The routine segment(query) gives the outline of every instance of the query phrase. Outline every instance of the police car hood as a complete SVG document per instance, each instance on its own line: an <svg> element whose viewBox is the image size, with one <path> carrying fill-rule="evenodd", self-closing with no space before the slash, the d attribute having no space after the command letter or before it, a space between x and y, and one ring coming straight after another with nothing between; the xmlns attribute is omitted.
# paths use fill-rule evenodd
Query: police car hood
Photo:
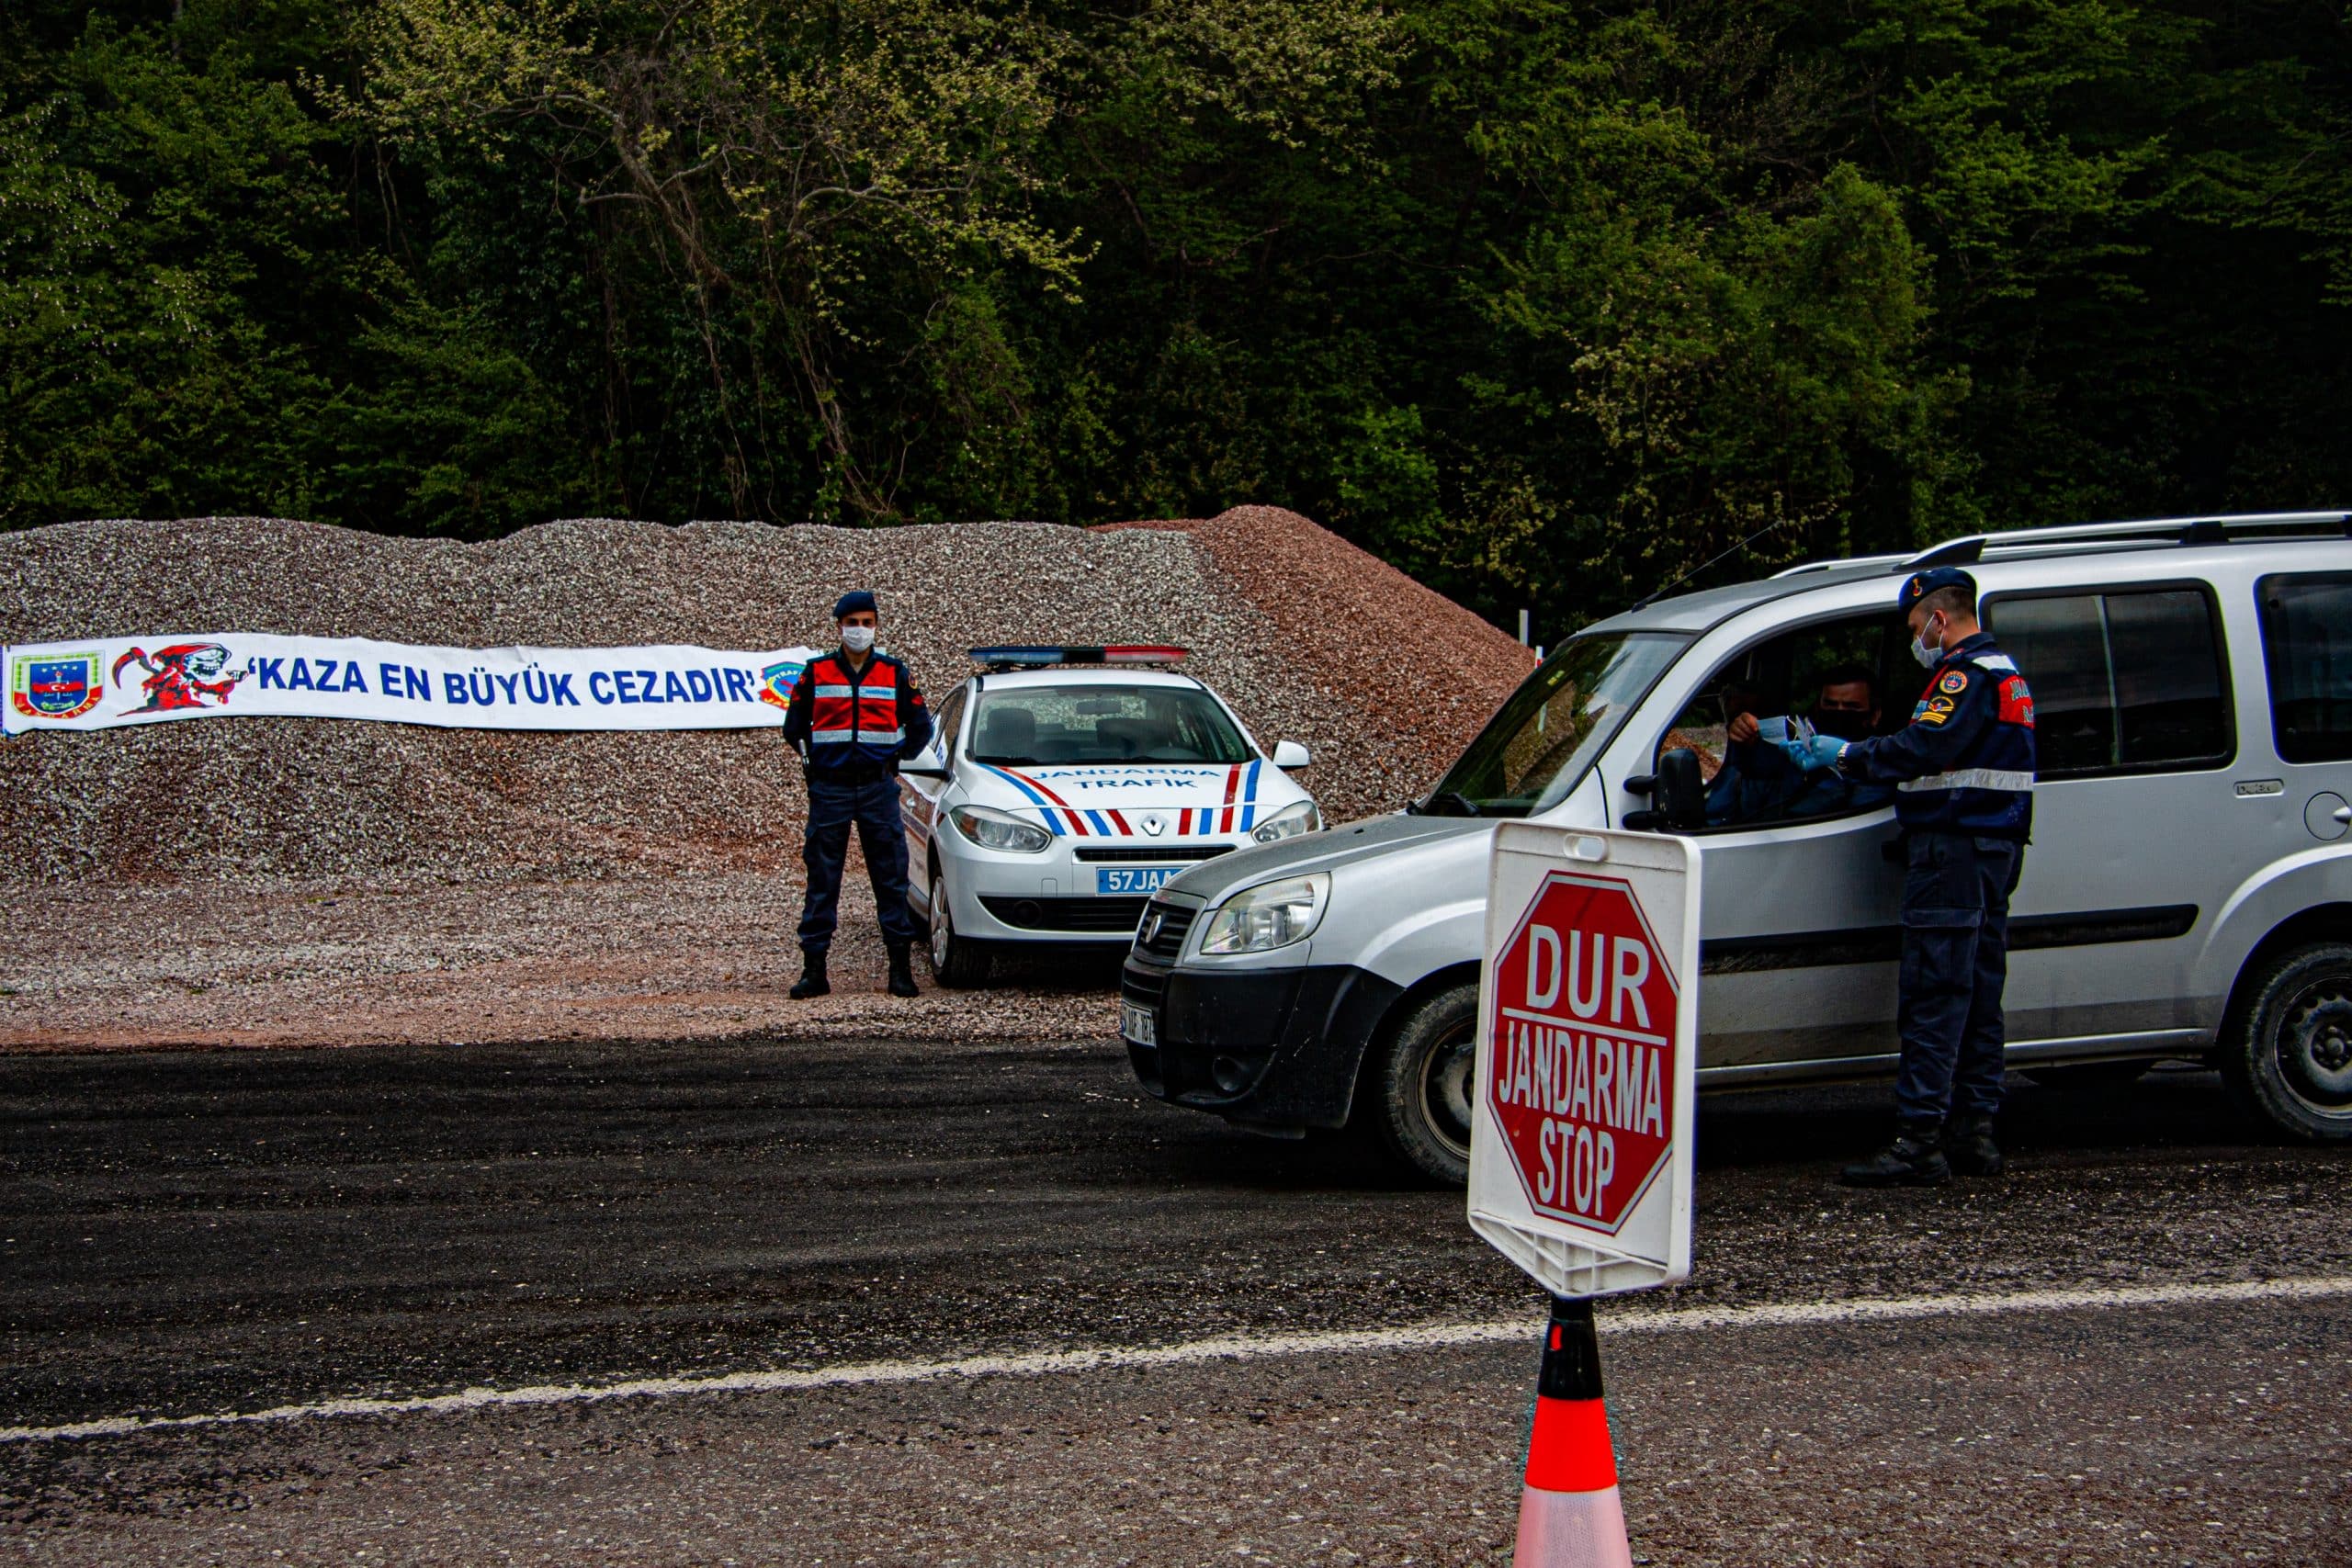
<svg viewBox="0 0 2352 1568"><path fill-rule="evenodd" d="M1309 797L1306 792L1262 758L1240 764L1156 763L1016 766L974 761L971 777L974 797L1042 824L1058 834L1167 840L1247 831L1278 811Z"/></svg>
<svg viewBox="0 0 2352 1568"><path fill-rule="evenodd" d="M1212 905L1242 887L1274 878L1337 868L1474 834L1489 835L1497 824L1493 818L1446 818L1396 813L1259 846L1251 846L1191 868L1167 885L1169 891L1193 896Z"/></svg>

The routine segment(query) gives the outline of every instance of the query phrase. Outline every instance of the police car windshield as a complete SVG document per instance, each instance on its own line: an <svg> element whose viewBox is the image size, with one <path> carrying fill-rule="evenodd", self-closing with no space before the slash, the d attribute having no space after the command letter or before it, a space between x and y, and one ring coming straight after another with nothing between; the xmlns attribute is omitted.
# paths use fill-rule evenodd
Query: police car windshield
<svg viewBox="0 0 2352 1568"><path fill-rule="evenodd" d="M1690 640L1681 635L1643 633L1578 637L1561 647L1515 692L1417 809L1432 814L1521 818L1548 808L1568 795L1630 711Z"/></svg>
<svg viewBox="0 0 2352 1568"><path fill-rule="evenodd" d="M976 705L969 754L976 761L1006 765L1159 763L1242 763L1254 756L1237 727L1213 697L1198 688L1072 684L981 691Z"/></svg>

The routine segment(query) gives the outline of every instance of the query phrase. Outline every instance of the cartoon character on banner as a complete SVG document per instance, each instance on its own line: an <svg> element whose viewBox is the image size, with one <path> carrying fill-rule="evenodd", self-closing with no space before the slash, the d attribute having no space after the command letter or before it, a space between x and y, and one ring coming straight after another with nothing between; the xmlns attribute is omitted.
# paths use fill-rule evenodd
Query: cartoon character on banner
<svg viewBox="0 0 2352 1568"><path fill-rule="evenodd" d="M788 710L791 697L805 667L799 661L787 661L763 667L761 673L762 681L759 694L761 701Z"/></svg>
<svg viewBox="0 0 2352 1568"><path fill-rule="evenodd" d="M145 701L138 707L120 711L124 714L167 712L226 705L236 685L252 673L249 668L225 671L231 650L218 643L185 643L164 648L152 654L135 646L116 660L111 671L115 686L122 687L124 667L135 663L147 673L141 686Z"/></svg>

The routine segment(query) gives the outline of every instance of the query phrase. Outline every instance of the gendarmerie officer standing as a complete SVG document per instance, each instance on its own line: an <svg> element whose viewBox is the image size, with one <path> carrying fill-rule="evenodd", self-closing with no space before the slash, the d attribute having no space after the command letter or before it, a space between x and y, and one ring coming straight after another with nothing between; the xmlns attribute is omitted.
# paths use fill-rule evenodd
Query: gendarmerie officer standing
<svg viewBox="0 0 2352 1568"><path fill-rule="evenodd" d="M897 781L899 762L925 747L934 728L923 699L903 663L874 649L878 620L875 595L861 589L842 595L833 610L842 645L808 662L796 687L783 725L786 740L802 754L809 790L804 852L808 886L798 935L804 956L804 973L788 993L797 1000L830 993L826 959L837 922L838 898L851 825L855 823L873 887L888 958L888 991L898 997L917 996L910 961L916 930L907 903L909 858Z"/></svg>
<svg viewBox="0 0 2352 1568"><path fill-rule="evenodd" d="M1903 893L1896 1139L1872 1159L1845 1168L1841 1179L1854 1185L1937 1184L1947 1180L1955 1167L1966 1175L1998 1176L2004 1161L1992 1130L2003 1092L2005 1032L2002 1009L2009 899L2018 883L2031 822L2030 791L2036 764L2032 697L2023 677L1976 621L1976 583L1957 568L1938 568L1908 577L1898 592L1917 658L1932 674L1904 730L1838 747L1836 763L1849 778L1896 784L1896 815L1905 833L1907 868Z"/></svg>

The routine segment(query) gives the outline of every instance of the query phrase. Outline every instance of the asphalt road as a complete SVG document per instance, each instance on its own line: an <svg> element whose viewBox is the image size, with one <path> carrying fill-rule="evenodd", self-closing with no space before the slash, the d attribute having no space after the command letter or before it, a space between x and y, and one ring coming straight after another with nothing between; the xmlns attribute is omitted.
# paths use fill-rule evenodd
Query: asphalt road
<svg viewBox="0 0 2352 1568"><path fill-rule="evenodd" d="M44 1429L111 1417L200 1416L336 1400L877 1364L825 1386L187 1426L139 1434L0 1441L0 1554L37 1562L1479 1562L1506 1561L1541 1302L1462 1223L1460 1195L1412 1188L1344 1142L1263 1143L1142 1099L1114 1050L854 1043L26 1056L0 1059L0 1427ZM1611 1333L1605 1351L1636 1555L1656 1562L2346 1562L2352 1544L2352 1293L1983 1311L1921 1299L2352 1277L2351 1153L2267 1145L2203 1075L2170 1074L2120 1091L2017 1089L2007 1123L2015 1177L1900 1196L1843 1191L1829 1176L1883 1132L1878 1092L1858 1089L1720 1098L1702 1111L1697 1275L1683 1291L1603 1309L1611 1323L1719 1307L1714 1325ZM1525 1319L1527 1337L1188 1359L1193 1342ZM978 1354L1177 1347L1168 1362L969 1378L910 1367ZM1928 1316L1842 1318L1804 1309L1892 1298Z"/></svg>

